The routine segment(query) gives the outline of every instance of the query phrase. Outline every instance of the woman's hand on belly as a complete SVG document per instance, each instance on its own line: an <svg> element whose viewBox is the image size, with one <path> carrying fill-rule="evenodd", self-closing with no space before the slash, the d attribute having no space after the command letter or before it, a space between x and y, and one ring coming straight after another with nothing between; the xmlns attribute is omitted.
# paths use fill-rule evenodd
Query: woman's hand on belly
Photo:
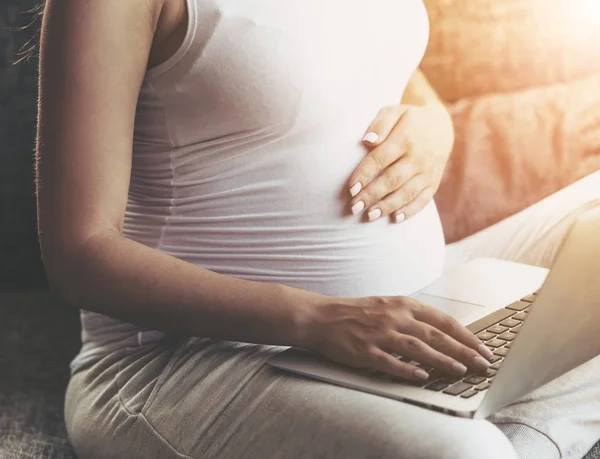
<svg viewBox="0 0 600 459"><path fill-rule="evenodd" d="M363 141L371 150L355 170L349 180L350 192L353 198L350 204L355 215L367 208L369 220L376 220L391 214L393 222L400 222L417 214L431 201L440 184L454 141L453 125L449 114L442 104L437 103L423 106L405 105L390 106L382 109L368 130Z"/></svg>
<svg viewBox="0 0 600 459"><path fill-rule="evenodd" d="M340 363L355 367L375 370L408 380L427 379L428 375L423 369L399 359L397 355L411 359L449 374L464 375L468 368L477 371L485 371L490 365L486 359L492 357L492 353L479 339L452 317L408 297L400 296L374 297L344 298L327 297L325 304L318 309L308 335L308 348Z"/></svg>

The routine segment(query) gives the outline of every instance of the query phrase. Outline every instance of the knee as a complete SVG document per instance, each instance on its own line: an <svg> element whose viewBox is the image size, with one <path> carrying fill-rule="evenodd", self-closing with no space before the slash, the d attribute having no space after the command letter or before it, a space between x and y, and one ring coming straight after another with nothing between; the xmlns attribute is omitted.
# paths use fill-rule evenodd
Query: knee
<svg viewBox="0 0 600 459"><path fill-rule="evenodd" d="M397 431L388 432L391 436L379 438L374 444L383 446L377 457L383 458L426 459L518 459L517 453L508 438L497 426L486 420L474 420L455 418L448 416L441 418L435 413L431 413L431 419L423 418L423 422L408 426L399 426Z"/></svg>
<svg viewBox="0 0 600 459"><path fill-rule="evenodd" d="M454 429L445 431L440 438L442 445L439 445L438 452L433 456L429 456L438 459L479 459L483 458L490 459L518 459L517 453L508 438L493 424L487 421L472 420L467 422L467 426L459 431Z"/></svg>

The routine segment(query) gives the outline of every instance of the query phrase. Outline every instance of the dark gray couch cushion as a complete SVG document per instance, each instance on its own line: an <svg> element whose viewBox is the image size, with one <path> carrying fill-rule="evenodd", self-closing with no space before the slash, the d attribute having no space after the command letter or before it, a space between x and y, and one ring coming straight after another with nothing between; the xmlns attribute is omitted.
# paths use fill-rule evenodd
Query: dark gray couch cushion
<svg viewBox="0 0 600 459"><path fill-rule="evenodd" d="M0 457L4 459L76 459L68 442L63 421L61 401L59 397L52 397L45 391L31 391L26 393L0 394L0 438L1 436Z"/></svg>
<svg viewBox="0 0 600 459"><path fill-rule="evenodd" d="M600 440L588 453L584 459L600 459Z"/></svg>
<svg viewBox="0 0 600 459"><path fill-rule="evenodd" d="M69 375L69 363L80 347L80 329L78 311L63 305L45 291L34 292L2 292L0 296L0 459L74 459L65 431L63 415L64 395Z"/></svg>
<svg viewBox="0 0 600 459"><path fill-rule="evenodd" d="M20 48L36 34L38 27L22 28L33 20L33 15L24 12L40 2L40 0L1 0L0 5L0 213L1 217L0 232L0 290L7 286L18 286L25 288L44 285L44 279L37 241L35 200L34 189L34 143L36 119L37 84L37 63L35 59L13 66Z"/></svg>

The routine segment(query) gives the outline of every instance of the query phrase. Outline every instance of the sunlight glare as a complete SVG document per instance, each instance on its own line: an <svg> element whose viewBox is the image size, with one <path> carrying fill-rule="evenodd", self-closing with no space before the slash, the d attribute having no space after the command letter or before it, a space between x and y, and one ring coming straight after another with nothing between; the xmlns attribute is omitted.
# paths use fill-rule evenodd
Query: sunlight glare
<svg viewBox="0 0 600 459"><path fill-rule="evenodd" d="M600 0L575 0L568 6L572 7L576 22L580 25L589 24L593 24L600 27Z"/></svg>

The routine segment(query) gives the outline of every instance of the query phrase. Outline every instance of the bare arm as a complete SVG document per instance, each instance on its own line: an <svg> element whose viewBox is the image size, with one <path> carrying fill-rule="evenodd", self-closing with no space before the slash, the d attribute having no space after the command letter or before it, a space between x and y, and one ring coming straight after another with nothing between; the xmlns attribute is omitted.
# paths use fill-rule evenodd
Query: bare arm
<svg viewBox="0 0 600 459"><path fill-rule="evenodd" d="M433 104L438 104L443 106L443 104L434 88L430 84L426 77L418 67L411 77L405 89L401 103L403 104L421 106Z"/></svg>
<svg viewBox="0 0 600 459"><path fill-rule="evenodd" d="M220 275L159 252L123 237L122 230L130 177L134 118L137 98L144 75L162 0L103 0L99 1L49 0L46 8L41 49L39 126L38 131L38 211L43 259L51 288L70 304L154 329L174 331L192 335L261 343L302 345L303 327L309 304L320 296L275 284L245 281Z"/></svg>

